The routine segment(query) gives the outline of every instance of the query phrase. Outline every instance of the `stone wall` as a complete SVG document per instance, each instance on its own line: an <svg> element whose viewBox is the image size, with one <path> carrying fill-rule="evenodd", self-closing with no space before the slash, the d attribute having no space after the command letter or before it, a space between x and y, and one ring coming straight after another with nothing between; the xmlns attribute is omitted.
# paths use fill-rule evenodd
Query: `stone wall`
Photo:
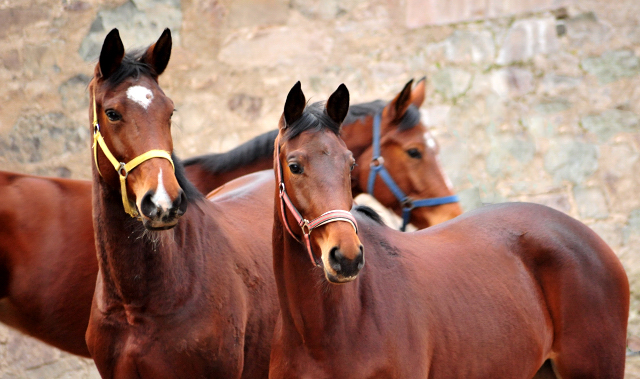
<svg viewBox="0 0 640 379"><path fill-rule="evenodd" d="M640 4L637 0L560 2L548 1L544 4L570 4L565 8L438 26L415 27L407 11L418 0L164 0L5 0L0 3L0 169L5 170L88 179L90 162L87 86L102 40L111 28L118 27L126 47L144 46L155 41L164 27L172 27L175 48L168 68L160 83L176 104L174 135L177 154L184 156L226 150L276 125L287 92L298 79L311 99L325 99L342 81L347 85L355 102L392 98L409 78L428 77L428 96L421 112L440 142L442 162L468 210L490 203L506 201L531 201L546 204L574 216L591 226L613 247L624 264L631 281L632 301L629 335L635 350L640 348L640 193L640 80ZM91 363L43 346L5 327L0 327L0 378L98 377ZM640 378L640 362L630 357L626 378Z"/></svg>

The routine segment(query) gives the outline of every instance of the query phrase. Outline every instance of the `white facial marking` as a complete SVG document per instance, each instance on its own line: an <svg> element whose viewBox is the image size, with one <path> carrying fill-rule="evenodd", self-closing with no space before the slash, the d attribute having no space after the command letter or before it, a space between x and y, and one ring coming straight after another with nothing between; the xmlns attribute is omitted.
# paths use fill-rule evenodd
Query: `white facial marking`
<svg viewBox="0 0 640 379"><path fill-rule="evenodd" d="M424 135L425 142L428 148L432 150L434 150L435 149L437 145L435 140L431 134L430 132L426 132Z"/></svg>
<svg viewBox="0 0 640 379"><path fill-rule="evenodd" d="M171 200L169 196L164 187L162 179L162 168L158 175L158 187L155 192L151 199L154 204L165 211L169 209L172 205Z"/></svg>
<svg viewBox="0 0 640 379"><path fill-rule="evenodd" d="M142 86L136 85L137 86L132 86L128 88L126 94L127 94L127 98L139 104L146 110L150 104L153 98L153 94L151 90L147 88Z"/></svg>

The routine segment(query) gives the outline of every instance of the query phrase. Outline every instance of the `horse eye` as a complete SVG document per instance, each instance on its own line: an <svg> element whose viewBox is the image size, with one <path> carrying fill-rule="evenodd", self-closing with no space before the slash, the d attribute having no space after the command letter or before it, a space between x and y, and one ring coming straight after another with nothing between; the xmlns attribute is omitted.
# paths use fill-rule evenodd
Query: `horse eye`
<svg viewBox="0 0 640 379"><path fill-rule="evenodd" d="M298 175L303 173L303 169L299 164L295 163L292 163L288 165L291 172L292 173Z"/></svg>
<svg viewBox="0 0 640 379"><path fill-rule="evenodd" d="M407 153L411 158L418 159L422 158L422 154L419 150L415 148L411 148L406 151Z"/></svg>
<svg viewBox="0 0 640 379"><path fill-rule="evenodd" d="M114 122L122 119L122 116L117 112L111 109L105 111L106 116L110 119L109 120Z"/></svg>
<svg viewBox="0 0 640 379"><path fill-rule="evenodd" d="M357 165L355 162L353 162L350 167L350 171L353 171L354 169Z"/></svg>

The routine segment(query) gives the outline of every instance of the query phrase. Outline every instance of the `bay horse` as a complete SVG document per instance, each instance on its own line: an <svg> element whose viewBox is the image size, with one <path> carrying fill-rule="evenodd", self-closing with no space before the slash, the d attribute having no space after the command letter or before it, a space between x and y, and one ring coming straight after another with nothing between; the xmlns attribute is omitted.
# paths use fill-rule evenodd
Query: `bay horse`
<svg viewBox="0 0 640 379"><path fill-rule="evenodd" d="M269 195L259 191L228 201L208 202L186 179L182 165L174 159L170 128L173 103L159 87L158 79L168 64L172 45L170 31L166 29L156 43L144 51L126 54L117 30L114 29L106 36L89 90L90 94L90 116L94 139L92 159L93 222L99 269L86 337L87 346L102 378L267 378L272 330L278 310L269 252L271 217L253 217L270 211Z"/></svg>
<svg viewBox="0 0 640 379"><path fill-rule="evenodd" d="M342 130L342 137L358 163L352 173L352 190L354 197L362 193L369 193L385 206L403 218L402 231L410 222L420 229L428 227L458 216L462 211L452 187L438 160L439 147L435 138L421 121L419 109L425 98L426 78L421 78L413 88L413 80L409 81L390 103L378 100L372 102L352 105L349 109ZM277 129L258 136L227 153L219 154L209 154L186 159L184 163L187 176L200 191L205 194L239 176L260 170L271 169L273 164L273 143L278 133Z"/></svg>
<svg viewBox="0 0 640 379"><path fill-rule="evenodd" d="M538 204L508 203L484 207L433 227L413 233L401 233L384 226L371 210L356 208L346 215L353 203L349 173L355 160L341 140L339 125L349 98L346 89L323 109L308 106L298 83L289 93L276 142L275 169L279 178L274 198L273 263L281 312L275 328L270 364L270 378L532 378L541 369L553 367L553 374L562 379L623 378L627 321L629 309L629 284L622 266L613 251L589 227L562 213Z"/></svg>
<svg viewBox="0 0 640 379"><path fill-rule="evenodd" d="M84 338L87 327L98 269L91 214L91 181L50 178L0 171L0 224L4 226L0 230L0 321L46 343L73 354L90 357ZM352 190L357 194L363 192L371 172L369 162L373 155L373 121L376 114L383 114L381 125L380 155L395 178L399 189L413 198L440 198L453 196L437 161L438 145L420 120L418 108L425 99L425 80L421 80L412 88L410 81L389 104L379 101L351 106L345 122L343 135L360 163L353 172ZM191 159L186 169L187 178L199 184L202 191L208 192L211 188L241 175L273 164L273 143L278 130L257 137L228 152ZM421 228L458 215L461 211L457 203L413 209L411 222ZM394 198L393 193L377 179L374 194L385 205L393 207L400 213L401 202ZM24 204L34 204L31 209Z"/></svg>

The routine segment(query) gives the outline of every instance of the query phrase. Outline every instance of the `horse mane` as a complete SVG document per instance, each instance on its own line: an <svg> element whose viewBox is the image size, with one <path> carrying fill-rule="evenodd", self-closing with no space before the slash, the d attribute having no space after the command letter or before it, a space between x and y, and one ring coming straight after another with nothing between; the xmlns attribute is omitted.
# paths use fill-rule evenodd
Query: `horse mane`
<svg viewBox="0 0 640 379"><path fill-rule="evenodd" d="M368 206L362 205L358 205L353 208L357 212L361 213L367 217L380 225L385 225L385 224L381 216L372 208Z"/></svg>
<svg viewBox="0 0 640 379"><path fill-rule="evenodd" d="M187 178L185 172L184 165L180 159L172 153L171 156L174 163L175 169L175 176L180 186L184 192L186 197L189 202L194 202L198 200L204 200L204 196Z"/></svg>
<svg viewBox="0 0 640 379"><path fill-rule="evenodd" d="M301 117L291 124L287 126L284 132L283 137L284 141L292 139L306 131L317 131L327 129L338 135L340 134L340 124L339 124L330 118L325 109L325 102L315 102L305 108Z"/></svg>
<svg viewBox="0 0 640 379"><path fill-rule="evenodd" d="M279 131L275 129L259 135L227 152L216 154L207 154L186 159L183 163L185 166L198 165L202 166L206 171L218 173L227 172L231 171L238 167L247 165L267 156L272 158L274 151L274 143Z"/></svg>
<svg viewBox="0 0 640 379"><path fill-rule="evenodd" d="M355 104L350 107L347 115L342 125L349 125L354 123L361 119L371 116L372 117L381 112L388 103L382 100L377 100L366 103ZM411 104L407 109L407 110L400 120L398 126L400 130L405 130L410 129L419 124L421 117L419 110L415 105Z"/></svg>
<svg viewBox="0 0 640 379"><path fill-rule="evenodd" d="M142 59L145 55L148 49L135 49L126 53L120 65L106 80L106 82L109 86L114 87L121 83L129 77L138 78L142 76L150 76L156 78L157 74L152 66L142 61Z"/></svg>

